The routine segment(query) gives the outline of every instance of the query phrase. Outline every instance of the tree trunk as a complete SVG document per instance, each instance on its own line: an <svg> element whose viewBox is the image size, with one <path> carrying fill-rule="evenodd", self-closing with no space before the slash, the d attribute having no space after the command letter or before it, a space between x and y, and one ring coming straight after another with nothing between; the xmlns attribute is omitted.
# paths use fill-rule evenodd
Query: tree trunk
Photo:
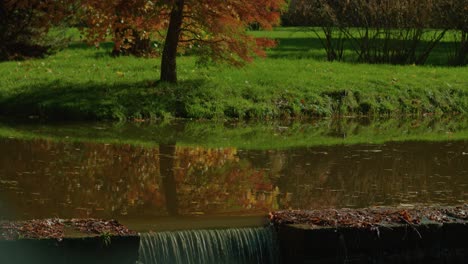
<svg viewBox="0 0 468 264"><path fill-rule="evenodd" d="M161 67L161 75L160 79L163 82L177 83L177 76L176 61L177 51L181 29L183 18L184 0L176 0L171 12L169 25L165 43L162 56Z"/></svg>
<svg viewBox="0 0 468 264"><path fill-rule="evenodd" d="M457 65L459 66L463 66L467 64L468 46L468 31L462 30L462 34L460 44L459 50L457 53Z"/></svg>

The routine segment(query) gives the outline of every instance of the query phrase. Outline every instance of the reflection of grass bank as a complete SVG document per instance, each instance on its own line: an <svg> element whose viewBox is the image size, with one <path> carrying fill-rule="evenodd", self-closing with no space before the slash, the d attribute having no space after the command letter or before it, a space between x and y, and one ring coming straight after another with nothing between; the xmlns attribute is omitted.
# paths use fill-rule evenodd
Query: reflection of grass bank
<svg viewBox="0 0 468 264"><path fill-rule="evenodd" d="M76 44L57 54L46 59L21 62L0 63L0 114L24 116L37 115L54 119L81 119L104 120L165 117L170 116L193 118L274 118L290 116L373 115L466 112L468 108L468 87L466 67L457 68L352 64L342 63L331 63L323 61L323 50L317 46L317 39L310 38L313 34L295 33L289 29L280 29L267 35L280 40L280 46L270 52L270 58L260 59L242 69L234 69L227 67L204 69L196 67L194 57L181 57L179 61L179 71L181 82L176 86L155 84L159 71L159 59L139 59L130 57L110 58L105 49L99 50Z"/></svg>
<svg viewBox="0 0 468 264"><path fill-rule="evenodd" d="M372 122L356 119L322 120L306 123L281 124L276 122L268 123L239 123L231 124L215 122L201 122L154 124L84 124L50 125L28 124L0 125L0 137L24 139L47 139L57 141L66 141L91 142L113 144L128 144L147 147L154 147L161 143L169 144L174 143L183 146L200 145L206 147L236 147L242 149L276 149L317 146L363 144L381 144L392 141L431 141L468 140L468 122L462 118L456 119L438 119L426 118L414 120L385 120Z"/></svg>

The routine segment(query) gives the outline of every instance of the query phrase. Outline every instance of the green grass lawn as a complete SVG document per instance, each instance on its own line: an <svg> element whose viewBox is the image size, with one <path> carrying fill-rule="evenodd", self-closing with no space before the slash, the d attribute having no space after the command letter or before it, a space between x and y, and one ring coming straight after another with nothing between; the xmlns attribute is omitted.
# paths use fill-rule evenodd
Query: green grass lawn
<svg viewBox="0 0 468 264"><path fill-rule="evenodd" d="M6 116L39 116L52 119L124 120L128 119L177 117L211 119L240 118L271 118L342 115L387 115L468 112L468 67L372 65L325 61L325 53L318 44L312 33L289 28L280 28L270 32L256 32L252 34L269 36L280 40L279 46L269 51L269 58L259 59L243 68L224 66L198 68L195 57L187 56L178 58L179 85L156 84L159 76L159 59L146 59L130 57L113 58L109 56L111 45L104 45L99 49L75 42L66 49L44 59L0 63L0 114Z"/></svg>

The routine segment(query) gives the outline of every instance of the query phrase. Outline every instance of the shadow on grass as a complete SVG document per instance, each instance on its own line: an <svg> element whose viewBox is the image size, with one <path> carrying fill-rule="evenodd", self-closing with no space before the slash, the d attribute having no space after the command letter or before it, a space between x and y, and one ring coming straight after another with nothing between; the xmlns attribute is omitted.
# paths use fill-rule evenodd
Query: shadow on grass
<svg viewBox="0 0 468 264"><path fill-rule="evenodd" d="M327 58L325 50L320 39L312 33L310 37L296 38L275 38L280 43L276 48L272 49L268 56L269 58L286 59L303 59L326 60ZM457 43L450 41L442 41L433 50L424 65L430 65L447 66L449 60L456 47ZM346 41L344 45L344 55L345 53L344 61L349 62L356 62L358 57L350 41ZM423 53L425 48L432 44L428 41L421 41L418 45L417 55ZM411 43L404 43L404 41L393 41L396 42L402 42L396 45L404 47L404 46L408 47ZM380 46L384 46L385 40L376 40L375 45Z"/></svg>
<svg viewBox="0 0 468 264"><path fill-rule="evenodd" d="M268 57L275 59L311 59L321 61L327 61L327 56L322 41L311 31L291 31L291 37L274 38L278 41L279 45L268 53ZM457 44L455 42L446 40L439 43L434 49L427 60L426 65L447 66L448 62L453 54ZM95 52L85 55L94 58L110 57L114 45L113 42L100 43L100 47ZM346 41L344 45L344 62L348 62L352 63L357 62L358 56L354 50L351 41ZM74 42L68 46L68 50L84 50L95 49L94 47L82 42ZM425 48L429 46L431 42L425 41L421 41L418 45L418 54L423 53ZM396 45L408 47L411 44L404 41L395 41L392 43L402 42ZM308 37L294 37L294 33L308 33ZM384 46L385 40L375 40L375 45L380 46Z"/></svg>
<svg viewBox="0 0 468 264"><path fill-rule="evenodd" d="M19 88L17 93L0 97L0 115L16 117L37 117L56 120L124 120L128 118L150 118L170 116L186 117L185 103L192 93L196 93L203 84L203 80L182 81L175 85L163 83L158 83L152 80L145 81L114 84L97 83L93 82L83 83L70 83L58 81L40 83L34 86L24 86Z"/></svg>
<svg viewBox="0 0 468 264"><path fill-rule="evenodd" d="M101 59L99 58L111 57L112 50L114 46L113 42L109 42L101 43L98 48L83 42L75 42L70 44L67 48L67 50L74 51L85 51L94 49L96 51L91 53L86 53L86 57L90 58Z"/></svg>
<svg viewBox="0 0 468 264"><path fill-rule="evenodd" d="M94 49L96 51L92 53L88 53L84 56L91 58L95 58L97 59L106 57L131 56L135 56L133 55L123 55L125 54L117 55L113 54L114 44L113 42L108 42L100 43L98 47L84 43L85 42L74 42L67 47L68 50L75 51L83 51L90 50ZM155 47L153 50L154 54L148 54L150 55L148 56L137 56L135 57L144 58L151 58L156 56L154 55L159 53ZM155 44L158 42L152 42Z"/></svg>
<svg viewBox="0 0 468 264"><path fill-rule="evenodd" d="M89 50L90 48L94 48L94 46L83 42L74 42L69 45L68 45L67 49L72 50ZM99 46L100 49L104 49L111 50L114 46L113 42L104 42L106 43L101 43Z"/></svg>

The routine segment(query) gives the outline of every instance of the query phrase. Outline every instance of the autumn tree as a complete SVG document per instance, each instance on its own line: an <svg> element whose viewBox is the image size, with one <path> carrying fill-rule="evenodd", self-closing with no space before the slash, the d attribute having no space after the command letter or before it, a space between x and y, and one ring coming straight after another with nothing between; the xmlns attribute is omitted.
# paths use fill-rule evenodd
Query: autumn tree
<svg viewBox="0 0 468 264"><path fill-rule="evenodd" d="M166 1L169 12L169 20L161 64L161 82L177 82L176 58L180 46L196 47L203 59L217 62L222 61L238 66L256 56L265 56L263 48L273 46L274 42L264 39L257 39L247 34L246 29L253 23L257 23L262 29L269 29L279 21L281 8L285 5L285 0L259 0L255 1L245 0L174 0Z"/></svg>
<svg viewBox="0 0 468 264"><path fill-rule="evenodd" d="M238 66L253 59L253 57L265 55L263 49L274 44L273 41L268 41L264 39L257 39L247 34L246 30L254 22L264 29L269 29L279 22L281 8L285 5L285 0L259 0L255 1L245 0L161 0L157 1L137 0L113 0L109 1L83 0L83 7L88 18L87 28L85 28L88 39L96 43L103 42L110 33L115 44L114 50L127 52L131 54L142 55L151 47L151 39L155 39L163 43L161 70L161 82L177 82L176 60L177 54L187 50L196 51L204 61L226 62Z"/></svg>

